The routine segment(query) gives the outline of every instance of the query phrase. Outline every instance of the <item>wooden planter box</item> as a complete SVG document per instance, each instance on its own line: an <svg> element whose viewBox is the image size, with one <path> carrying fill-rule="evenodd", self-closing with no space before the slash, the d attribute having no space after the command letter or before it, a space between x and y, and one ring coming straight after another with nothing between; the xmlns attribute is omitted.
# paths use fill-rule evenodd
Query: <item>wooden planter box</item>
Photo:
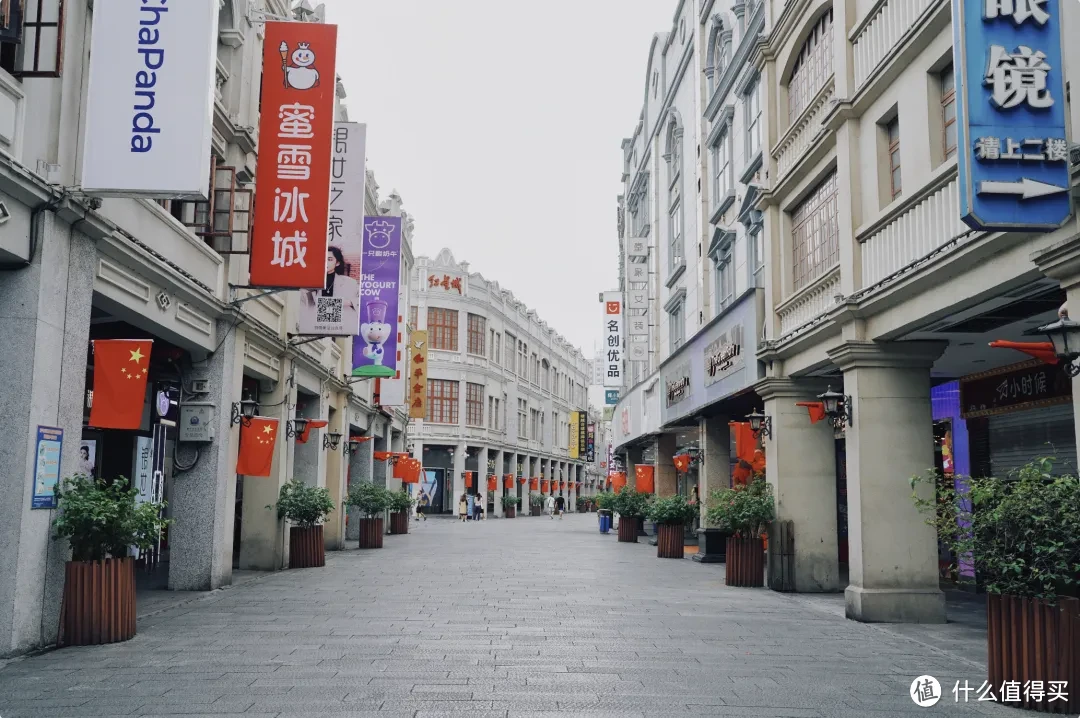
<svg viewBox="0 0 1080 718"><path fill-rule="evenodd" d="M383 545L384 521L382 517L376 518L361 518L359 521L359 548L364 549L381 549Z"/></svg>
<svg viewBox="0 0 1080 718"><path fill-rule="evenodd" d="M725 585L736 587L764 587L764 546L761 538L745 538L732 536L727 539L726 556Z"/></svg>
<svg viewBox="0 0 1080 718"><path fill-rule="evenodd" d="M516 507L512 506L504 508L504 514L505 518L516 518Z"/></svg>
<svg viewBox="0 0 1080 718"><path fill-rule="evenodd" d="M322 524L314 527L290 527L289 561L289 568L305 568L325 566L325 549Z"/></svg>
<svg viewBox="0 0 1080 718"><path fill-rule="evenodd" d="M404 512L395 512L390 514L390 534L394 535L407 534L408 532L408 513Z"/></svg>
<svg viewBox="0 0 1080 718"><path fill-rule="evenodd" d="M619 520L618 529L618 542L637 543L638 535L638 519L633 517L627 517L621 516Z"/></svg>
<svg viewBox="0 0 1080 718"><path fill-rule="evenodd" d="M660 523L657 527L657 558L671 558L680 559L684 558L684 543L683 539L684 527L682 524L669 525Z"/></svg>
<svg viewBox="0 0 1080 718"><path fill-rule="evenodd" d="M1021 701L1005 704L1046 713L1080 714L1080 600L1073 598L1059 598L1056 606L1041 600L989 594L987 598L988 640L988 678L998 702L1004 702L1000 687L1007 681L1018 681L1021 688L1019 695ZM1027 699L1023 688L1029 681L1042 681L1046 695L1039 701ZM1051 700L1050 682L1068 682L1062 692L1067 692L1067 700Z"/></svg>
<svg viewBox="0 0 1080 718"><path fill-rule="evenodd" d="M693 561L701 563L724 563L726 559L726 546L730 533L724 530L716 528L699 528L697 531L699 551L691 557Z"/></svg>
<svg viewBox="0 0 1080 718"><path fill-rule="evenodd" d="M538 506L530 505L530 516L540 516L542 513L542 506Z"/></svg>
<svg viewBox="0 0 1080 718"><path fill-rule="evenodd" d="M70 646L105 644L129 640L136 634L136 597L133 559L129 557L90 561L69 561L66 565L62 607L60 644Z"/></svg>

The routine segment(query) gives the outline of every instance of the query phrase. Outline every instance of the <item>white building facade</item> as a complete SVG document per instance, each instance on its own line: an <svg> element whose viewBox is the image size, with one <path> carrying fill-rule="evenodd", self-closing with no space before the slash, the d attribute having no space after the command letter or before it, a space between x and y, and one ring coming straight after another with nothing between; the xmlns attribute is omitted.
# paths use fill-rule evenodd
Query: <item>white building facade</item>
<svg viewBox="0 0 1080 718"><path fill-rule="evenodd" d="M409 430L410 454L422 460L425 478L432 486L431 513L456 513L457 499L464 493L483 493L491 515L503 516L502 497L507 493L520 497L522 510L527 511L529 493L540 493L541 482L554 481L547 494L562 495L572 508L578 495L590 495L598 484L596 474L587 471L584 449L572 456L574 412L588 413L587 389L591 379L591 366L580 352L499 284L469 270L468 263L459 261L445 248L435 258L417 257L412 283L413 288L409 328L426 332L428 344L425 418L413 420ZM471 472L472 487L466 487L466 472ZM489 477L495 477L495 491L489 490Z"/></svg>
<svg viewBox="0 0 1080 718"><path fill-rule="evenodd" d="M55 642L67 545L50 539L55 510L31 509L37 426L58 427L65 431L59 475L70 476L85 466L79 451L86 446L92 470L100 478L133 477L136 452L151 440L163 442L154 452L172 525L154 561L160 585L179 590L208 590L230 583L233 568L275 570L288 565L288 533L272 509L282 483L294 477L328 488L339 508L350 479L388 482L384 464L373 462L372 451L403 449L408 425L404 406L378 406L372 381L349 384L352 339L291 340L298 309L297 292L271 293L248 289L247 241L257 156L263 21L277 16L324 23L323 7L292 10L286 0L220 1L212 143L213 204L128 198L89 200L78 188L92 12L88 4L42 0L43 17L60 25L36 25L36 14L0 31L0 328L9 339L0 349L0 371L7 379L0 403L0 427L8 439L0 449L0 561L0 657ZM153 339L145 416L140 431L100 431L87 427L93 372L92 340ZM260 415L279 419L282 429L299 417L329 423L302 445L281 433L269 479L236 476L239 425L229 419L241 400L258 402ZM203 403L211 414L210 442L178 443L175 422L182 404ZM370 172L364 202L368 214L404 214L396 192L382 201ZM342 548L346 517L336 509L325 526L327 548ZM407 307L412 221L405 216L402 279ZM346 457L347 436L374 436ZM12 42L20 28L24 38L45 34L38 44ZM323 446L332 435L339 437L336 446ZM337 119L348 118L341 104Z"/></svg>

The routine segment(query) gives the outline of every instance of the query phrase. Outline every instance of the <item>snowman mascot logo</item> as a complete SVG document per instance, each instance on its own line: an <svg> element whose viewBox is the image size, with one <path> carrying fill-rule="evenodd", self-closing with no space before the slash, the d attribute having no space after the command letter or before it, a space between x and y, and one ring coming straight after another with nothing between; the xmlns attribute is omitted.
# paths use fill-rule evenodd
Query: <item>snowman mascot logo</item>
<svg viewBox="0 0 1080 718"><path fill-rule="evenodd" d="M373 366L382 366L384 357L384 345L390 335L391 327L385 320L388 307L386 302L379 300L368 302L366 306L368 321L361 324L360 334L365 344L363 351L363 356L372 362Z"/></svg>
<svg viewBox="0 0 1080 718"><path fill-rule="evenodd" d="M301 41L291 55L292 65L289 64L289 47L287 42L283 41L279 48L281 56L285 87L298 90L307 90L319 87L320 81L320 74L314 66L316 56L309 43Z"/></svg>

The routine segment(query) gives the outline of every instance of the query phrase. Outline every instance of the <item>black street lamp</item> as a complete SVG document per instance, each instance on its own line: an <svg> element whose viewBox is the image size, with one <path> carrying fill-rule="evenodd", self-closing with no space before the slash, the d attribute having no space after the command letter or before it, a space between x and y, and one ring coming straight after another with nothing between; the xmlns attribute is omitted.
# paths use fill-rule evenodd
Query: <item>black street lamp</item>
<svg viewBox="0 0 1080 718"><path fill-rule="evenodd" d="M286 427L287 437L291 438L296 436L302 434L307 427L309 420L306 418L299 417L287 422Z"/></svg>
<svg viewBox="0 0 1080 718"><path fill-rule="evenodd" d="M749 421L751 429L755 434L759 434L764 437L771 437L771 417L767 416L760 412L755 411L745 417Z"/></svg>
<svg viewBox="0 0 1080 718"><path fill-rule="evenodd" d="M335 450L338 448L342 435L341 433L333 432L326 432L323 437L323 448L326 449Z"/></svg>
<svg viewBox="0 0 1080 718"><path fill-rule="evenodd" d="M826 392L816 397L822 402L826 416L830 419L835 429L842 429L853 423L852 404L850 396L835 392L829 386Z"/></svg>
<svg viewBox="0 0 1080 718"><path fill-rule="evenodd" d="M1024 334L1045 334L1053 345L1055 354L1063 364L1063 368L1070 377L1080 376L1080 369L1074 361L1080 356L1080 323L1072 320L1065 316L1052 323L1038 327Z"/></svg>
<svg viewBox="0 0 1080 718"><path fill-rule="evenodd" d="M250 399L245 399L241 401L232 403L231 408L231 425L242 424L249 427L251 423L251 418L255 416L258 410L258 403Z"/></svg>

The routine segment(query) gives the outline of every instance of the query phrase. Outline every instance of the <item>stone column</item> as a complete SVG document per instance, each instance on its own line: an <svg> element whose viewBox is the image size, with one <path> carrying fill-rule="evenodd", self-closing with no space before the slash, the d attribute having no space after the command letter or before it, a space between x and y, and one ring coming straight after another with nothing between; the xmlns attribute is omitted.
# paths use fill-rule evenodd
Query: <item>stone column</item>
<svg viewBox="0 0 1080 718"><path fill-rule="evenodd" d="M939 587L936 533L912 503L909 479L934 466L934 442L930 392L930 367L947 345L943 342L899 342L887 344L851 341L829 352L831 360L844 371L844 393L851 395L853 419L846 432L850 583L846 591L847 617L866 622L944 623L945 619L945 598Z"/></svg>
<svg viewBox="0 0 1080 718"><path fill-rule="evenodd" d="M477 480L478 493L483 494L483 507L486 513L487 509L488 495L494 493L488 489L488 478L490 474L487 461L488 455L488 449L485 445L478 449L477 462L478 475Z"/></svg>
<svg viewBox="0 0 1080 718"><path fill-rule="evenodd" d="M214 353L192 368L191 379L208 379L210 394L205 398L216 406L216 425L213 430L213 441L199 446L199 458L191 470L176 477L173 483L171 510L174 522L169 528L170 558L168 585L169 590L208 591L231 583L233 533L235 518L236 461L239 441L233 440L233 427L228 420L232 401L241 398L245 330L233 327L233 320L225 318L216 322L215 337L222 337L220 345Z"/></svg>
<svg viewBox="0 0 1080 718"><path fill-rule="evenodd" d="M451 510L456 518L457 512L457 505L460 497L465 491L464 477L467 447L465 443L461 442L455 446L453 461L453 492L451 498Z"/></svg>
<svg viewBox="0 0 1080 718"><path fill-rule="evenodd" d="M325 483L335 507L326 519L324 529L324 542L327 550L340 550L344 548L345 513L343 506L346 490L346 465L343 445L348 443L348 400L346 394L331 394L331 400L334 405L329 407L327 433L339 433L341 437L338 447L325 449L325 458L326 474Z"/></svg>
<svg viewBox="0 0 1080 718"><path fill-rule="evenodd" d="M1080 321L1080 238L1074 237L1056 243L1047 248L1032 255L1031 259L1044 274L1059 282L1066 295L1067 307L1072 310L1070 318L1074 321ZM1077 446L1080 446L1080 417L1080 377L1072 378L1072 402ZM1035 337L1034 341L1044 341L1045 339Z"/></svg>
<svg viewBox="0 0 1080 718"><path fill-rule="evenodd" d="M494 472L497 478L497 489L495 493L495 516L499 517L503 517L505 513L502 504L502 497L511 493L505 488L504 473L503 469L504 461L504 452L497 449L490 449L495 462Z"/></svg>
<svg viewBox="0 0 1080 718"><path fill-rule="evenodd" d="M728 417L716 417L699 419L699 437L701 449L701 462L698 472L699 479L700 519L701 526L707 527L706 515L709 503L710 492L731 486L730 453L730 430Z"/></svg>
<svg viewBox="0 0 1080 718"><path fill-rule="evenodd" d="M325 429L310 428L308 432L308 440L303 443L299 443L300 431L294 438L280 437L293 444L293 466L290 478L302 481L307 486L325 486L325 477L319 469L323 459L322 436ZM312 420L320 420L323 415L323 401L322 396L298 395L296 417Z"/></svg>
<svg viewBox="0 0 1080 718"><path fill-rule="evenodd" d="M655 477L655 494L660 497L672 496L677 493L678 482L677 473L672 459L676 452L677 438L675 434L663 434L657 439Z"/></svg>
<svg viewBox="0 0 1080 718"><path fill-rule="evenodd" d="M403 437L402 432L393 430L391 420L387 420L387 430L390 436L389 443L389 451L396 453L400 453L404 451L403 444ZM404 485L400 478L394 478L394 467L389 464L385 476L386 488L391 491L397 492L401 490Z"/></svg>
<svg viewBox="0 0 1080 718"><path fill-rule="evenodd" d="M387 487L387 478L393 474L388 469L389 463L384 460L378 461L377 459L373 464L372 482L376 485L385 488ZM379 434L380 429L376 429L376 438L370 443L374 443L373 452L385 452L389 451L389 428L382 424L381 430L382 434Z"/></svg>
<svg viewBox="0 0 1080 718"><path fill-rule="evenodd" d="M833 427L827 420L811 425L808 408L795 406L797 402L817 401L816 396L826 390L826 384L782 378L767 378L757 384L756 390L764 402L764 414L771 417L772 437L765 439L766 475L775 495L777 521L792 521L795 547L794 566L795 590L799 592L834 592L840 590L837 521L835 443ZM781 588L780 566L770 564L770 586Z"/></svg>
<svg viewBox="0 0 1080 718"><path fill-rule="evenodd" d="M0 342L0 375L4 380L0 416L0 496L0 654L21 653L56 641L66 562L70 555L67 541L51 539L55 510L31 509L38 425L64 429L58 477L70 477L78 470L86 393L86 362L97 251L94 242L77 231L73 233L49 211L40 215L41 245L30 267L0 274L0 329L6 341ZM19 232L20 206L7 199L15 219L0 231Z"/></svg>
<svg viewBox="0 0 1080 718"><path fill-rule="evenodd" d="M350 469L350 482L353 486L361 482L371 482L374 470L374 440L369 440L355 445L353 452L349 457ZM359 541L359 522L362 517L357 509L351 507L348 512L348 521L346 533L346 539L352 541Z"/></svg>
<svg viewBox="0 0 1080 718"><path fill-rule="evenodd" d="M281 373L272 391L260 395L260 415L278 419L278 435L275 445L270 477L244 477L239 567L244 570L272 571L283 568L285 564L284 541L284 522L279 519L274 508L265 508L277 502L281 486L288 480L290 453L293 441L286 436L286 422L290 419L296 391L287 380L292 364L287 358L282 360Z"/></svg>

